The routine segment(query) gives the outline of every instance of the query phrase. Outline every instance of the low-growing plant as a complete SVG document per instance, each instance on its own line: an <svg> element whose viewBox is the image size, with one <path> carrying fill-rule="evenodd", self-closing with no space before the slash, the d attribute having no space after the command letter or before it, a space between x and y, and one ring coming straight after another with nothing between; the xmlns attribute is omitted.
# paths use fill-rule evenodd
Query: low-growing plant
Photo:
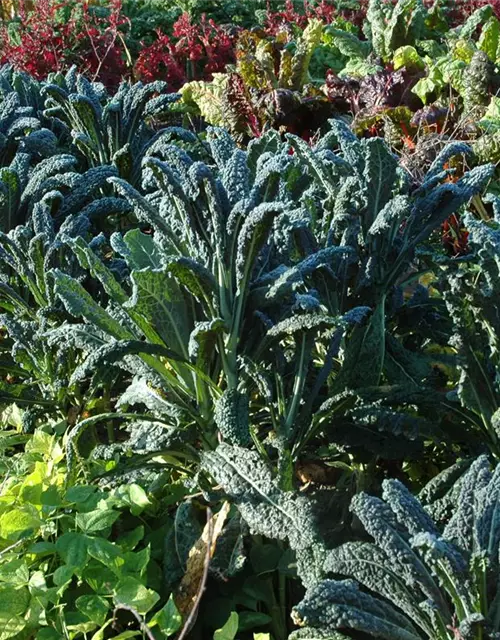
<svg viewBox="0 0 500 640"><path fill-rule="evenodd" d="M172 527L172 520L161 510L159 501L138 484L129 482L108 491L84 482L68 483L64 451L58 436L65 424L50 422L28 438L11 429L2 431L2 465L6 467L0 493L0 591L2 595L0 610L1 632L3 637L81 638L90 633L128 633L128 637L137 635L130 627L141 630L147 616L148 627L162 633L162 637L170 637L181 627L181 619L172 599L163 596L161 573L162 553L156 542Z"/></svg>

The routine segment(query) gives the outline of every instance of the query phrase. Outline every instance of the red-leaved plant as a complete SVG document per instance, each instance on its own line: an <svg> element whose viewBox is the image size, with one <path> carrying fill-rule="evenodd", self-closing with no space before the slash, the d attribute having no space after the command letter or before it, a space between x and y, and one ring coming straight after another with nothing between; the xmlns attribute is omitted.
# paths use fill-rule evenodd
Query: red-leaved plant
<svg viewBox="0 0 500 640"><path fill-rule="evenodd" d="M0 26L1 53L0 63L11 63L16 68L27 72L40 79L55 71L65 71L75 64L79 71L92 79L101 81L110 86L116 86L126 71L123 52L124 48L121 33L129 22L122 12L121 0L107 0L108 16L97 14L88 0L65 2L57 0L37 0L34 10L22 6L15 22L15 37L12 33L12 27L5 23Z"/></svg>
<svg viewBox="0 0 500 640"><path fill-rule="evenodd" d="M144 46L141 50L135 65L135 74L138 79L148 82L159 79L166 80L172 90L178 89L186 82L193 80L211 80L214 72L223 72L228 64L235 63L235 49L237 29L231 33L204 15L198 24L193 23L189 14L184 13L173 26L173 38L160 31L157 32L157 40L149 46Z"/></svg>

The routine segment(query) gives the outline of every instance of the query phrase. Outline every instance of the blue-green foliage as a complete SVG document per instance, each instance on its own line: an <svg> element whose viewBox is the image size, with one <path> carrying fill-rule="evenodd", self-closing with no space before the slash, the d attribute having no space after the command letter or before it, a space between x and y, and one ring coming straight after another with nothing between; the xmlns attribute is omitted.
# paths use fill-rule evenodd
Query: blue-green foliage
<svg viewBox="0 0 500 640"><path fill-rule="evenodd" d="M3 371L16 377L16 384L8 384L2 380L1 391L2 402L12 399L21 405L35 405L47 409L64 412L73 394L78 395L78 390L69 391L69 379L73 370L78 365L77 345L82 346L78 339L78 328L74 327L72 339L65 344L63 349L49 339L47 332L64 321L64 314L55 297L54 284L49 272L56 265L77 277L81 276L81 271L75 258L66 248L62 239L81 235L88 236L90 223L86 215L69 216L56 233L51 213L54 200L58 201L61 195L56 192L50 192L34 206L30 225L17 227L8 233L0 233L0 302L2 310L1 320L9 339L3 345ZM97 249L99 243L97 239L92 245Z"/></svg>
<svg viewBox="0 0 500 640"><path fill-rule="evenodd" d="M414 640L425 638L448 640L454 637L454 629L468 640L499 638L497 579L500 533L498 513L500 465L491 473L486 457L479 457L460 480L455 512L445 527L434 522L418 500L397 480L384 480L382 500L362 493L352 499L351 510L360 520L373 542L348 542L328 553L323 568L325 572L348 579L323 580L309 589L304 599L294 610L293 617L298 624L328 632L338 630L363 632L372 637Z"/></svg>
<svg viewBox="0 0 500 640"><path fill-rule="evenodd" d="M354 452L361 441L366 453L398 458L404 450L418 457L424 437L443 442L447 436L427 419L438 393L433 377L433 360L422 347L440 339L417 320L402 332L414 336L411 346L397 334L401 318L422 307L431 315L437 307L421 286L410 300L403 300L404 281L433 230L481 189L493 170L489 166L474 168L455 183L446 182L445 162L458 153L469 153L463 145L442 152L419 189L412 191L405 172L387 146L379 139L358 140L343 122L331 121L331 130L313 148L293 135L284 140L272 130L240 150L225 130L209 128L203 143L186 130L171 126L154 132L152 121L166 116L174 99L164 83L121 85L114 96L72 71L38 84L10 71L2 72L6 124L30 116L36 140L24 135L9 164L2 171L0 190L7 228L14 220L29 222L24 233L35 235L35 211L51 217L60 259L37 258L42 288L21 293L58 310L44 326L51 344L81 350L69 380L70 389L88 383L93 390L121 375L133 374L160 391L178 424L194 426L213 437L217 429L229 442L250 444L250 436L263 441L269 433L285 467L313 437L323 433ZM5 254L6 284L26 267ZM265 394L268 413L258 411L261 394ZM55 250L44 245L40 252L55 258ZM227 397L239 399L226 405Z"/></svg>
<svg viewBox="0 0 500 640"><path fill-rule="evenodd" d="M102 85L88 81L73 69L65 75L55 74L40 83L23 73L13 72L9 66L0 69L0 220L3 231L29 220L35 204L47 193L57 190L68 199L56 205L52 212L59 224L70 214L79 213L82 207L89 205L88 213L97 229L103 228L103 220L126 219L130 211L128 204L116 196L113 189L105 180L112 175L119 175L134 183L140 179L141 161L146 154L161 157L165 146L173 140L193 145L197 138L188 131L173 127L153 127L151 122L166 117L171 104L177 100L177 95L168 93L165 83L154 83L147 85L122 83L115 95L109 96Z"/></svg>
<svg viewBox="0 0 500 640"><path fill-rule="evenodd" d="M148 387L157 388L164 402L162 413L179 425L198 428L213 445L216 430L229 442L250 444L250 435L260 440L271 434L290 483L290 460L313 438L322 433L348 449L398 458L403 454L419 456L424 438L446 441L445 434L427 418L439 396L432 379L432 358L408 348L397 334L399 318L426 296L421 287L408 302L403 301L400 281L414 264L416 251L443 220L480 190L492 171L489 166L473 169L456 183L442 183L448 173L441 167L451 154L466 151L463 146L441 154L421 187L412 193L395 157L381 140L357 140L345 125L333 120L331 132L312 148L296 137L282 142L273 131L250 143L247 151L240 150L224 130L209 129L204 153L212 162L204 163L169 141L168 129L159 155L147 155L153 147L145 147L140 184L134 186L124 178L117 163L97 165L79 174L71 170L77 156L54 156L35 166L20 199L30 211L36 201L45 203L44 213L63 225L57 236L62 255L74 254L70 270L60 261L45 264L43 279L62 320L67 313L73 320L45 327L51 344L80 349L81 358L70 376L70 389L87 381L95 391L121 374L141 378L147 407ZM63 89L53 83L45 92L66 105L75 87L86 93L85 107L95 120L102 95L98 88L69 74ZM140 227L89 240L87 234L105 208L134 216ZM121 88L122 118L147 107L150 91ZM84 226L77 234L64 230L74 222ZM92 279L92 287L82 285L84 272ZM259 412L260 398L264 399L269 412ZM435 337L424 333L419 339L422 344Z"/></svg>
<svg viewBox="0 0 500 640"><path fill-rule="evenodd" d="M443 281L444 298L453 324L451 343L458 353L458 364L460 376L457 392L449 399L455 404L461 403L477 421L484 425L484 432L497 456L499 451L500 425L500 367L499 350L500 320L500 230L498 215L488 222L477 220L470 214L465 217L470 234L469 239L471 252L466 261L449 266L447 276ZM494 211L498 212L498 201L493 197Z"/></svg>

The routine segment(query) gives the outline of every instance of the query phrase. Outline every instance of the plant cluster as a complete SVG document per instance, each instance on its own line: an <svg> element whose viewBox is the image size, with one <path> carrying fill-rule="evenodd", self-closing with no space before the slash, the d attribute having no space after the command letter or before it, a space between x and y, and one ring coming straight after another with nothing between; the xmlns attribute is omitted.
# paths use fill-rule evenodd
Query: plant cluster
<svg viewBox="0 0 500 640"><path fill-rule="evenodd" d="M22 4L18 15L12 20L4 21L0 30L0 62L13 64L16 68L26 71L40 79L55 71L64 71L76 64L80 71L92 78L98 78L111 86L118 84L126 69L125 62L122 53L121 32L128 22L121 9L121 0L109 0L103 8L89 2L46 0L42 0L27 7Z"/></svg>

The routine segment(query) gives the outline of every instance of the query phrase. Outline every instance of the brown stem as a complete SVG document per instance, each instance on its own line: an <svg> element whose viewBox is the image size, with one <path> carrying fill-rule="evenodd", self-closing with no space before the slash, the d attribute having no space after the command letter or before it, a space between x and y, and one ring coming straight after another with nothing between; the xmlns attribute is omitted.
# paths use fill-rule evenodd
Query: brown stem
<svg viewBox="0 0 500 640"><path fill-rule="evenodd" d="M184 640L194 621L206 584L210 562L212 545L213 531L212 513L211 509L207 506L207 523L209 528L208 535L207 548L205 558L204 569L194 603L189 615L177 639L178 640Z"/></svg>

